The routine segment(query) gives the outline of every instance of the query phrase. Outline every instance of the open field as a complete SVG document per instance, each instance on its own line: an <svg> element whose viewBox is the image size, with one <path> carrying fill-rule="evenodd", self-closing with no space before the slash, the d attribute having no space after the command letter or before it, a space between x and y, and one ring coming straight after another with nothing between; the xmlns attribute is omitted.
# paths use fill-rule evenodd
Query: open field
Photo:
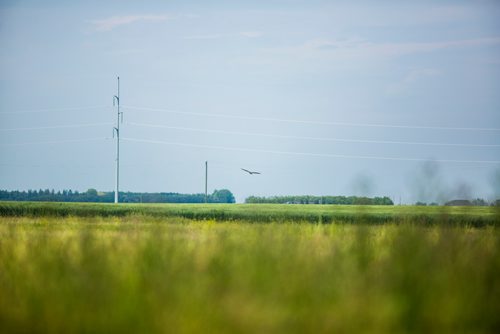
<svg viewBox="0 0 500 334"><path fill-rule="evenodd" d="M289 221L319 223L357 223L362 222L368 224L399 223L417 223L423 225L445 224L475 226L497 225L500 221L500 207L481 207L405 206L364 206L342 205L297 205L275 204L129 204L77 203L31 202L0 202L0 216L61 217L73 216L78 217L123 217L131 215L140 215L150 217L178 217L197 220L205 220L214 219L218 221L277 222Z"/></svg>
<svg viewBox="0 0 500 334"><path fill-rule="evenodd" d="M186 205L117 206L119 210L133 210L114 216L107 211L117 207L74 204L1 203L0 230L0 332L82 332L253 333L356 332L385 333L389 332L484 333L497 332L500 326L500 233L492 208L450 208L445 214L438 208L366 208L338 207L344 214L352 218L349 223L319 224L288 217L328 214L333 207L307 206L198 206ZM240 221L206 219L196 220L179 217L190 210L199 215L221 211L244 219ZM489 217L484 226L479 228L469 224L440 224L439 219L475 217ZM35 211L25 211L30 216L22 216L6 209L20 207L41 210L46 205L46 215L35 216ZM377 214L407 217L399 220L386 220L384 224L371 224L369 219ZM278 218L268 219L268 223L249 223L251 215L269 215L274 212ZM411 221L408 217L419 217L436 215L431 224L420 224L420 218ZM76 211L55 214L52 210L59 207ZM88 214L96 207L106 214Z"/></svg>

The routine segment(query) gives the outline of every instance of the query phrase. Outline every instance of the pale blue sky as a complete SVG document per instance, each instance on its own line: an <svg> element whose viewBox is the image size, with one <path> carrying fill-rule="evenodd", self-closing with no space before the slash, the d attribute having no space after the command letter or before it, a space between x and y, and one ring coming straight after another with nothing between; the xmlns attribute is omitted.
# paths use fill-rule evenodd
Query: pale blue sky
<svg viewBox="0 0 500 334"><path fill-rule="evenodd" d="M122 138L136 139L122 142L121 190L127 191L172 192L191 193L204 191L204 161L209 160L209 190L229 188L240 202L249 195L306 194L319 195L385 195L408 202L449 197L477 196L492 199L498 190L493 176L500 166L500 154L500 3L494 1L347 1L294 1L152 1L44 1L3 1L0 6L0 189L114 189L114 144L111 135L116 116L111 97L116 93L116 75L120 75L123 111ZM430 176L424 172L425 161L437 160L437 174ZM425 180L433 177L439 185L439 191L429 190ZM261 176L246 175L240 168L260 170Z"/></svg>

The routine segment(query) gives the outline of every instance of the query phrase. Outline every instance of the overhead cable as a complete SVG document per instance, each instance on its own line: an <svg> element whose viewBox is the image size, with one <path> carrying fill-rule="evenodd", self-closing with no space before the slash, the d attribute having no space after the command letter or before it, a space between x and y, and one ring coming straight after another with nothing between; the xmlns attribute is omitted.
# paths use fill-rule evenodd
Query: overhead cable
<svg viewBox="0 0 500 334"><path fill-rule="evenodd" d="M92 138L76 139L64 140L44 141L29 142L15 143L0 143L0 146L22 146L29 145L48 144L52 144L69 143L82 142L99 141L103 141L109 139L109 138L100 137L97 138Z"/></svg>
<svg viewBox="0 0 500 334"><path fill-rule="evenodd" d="M158 144L200 148L221 150L246 152L278 154L284 155L307 156L322 157L337 158L360 159L382 160L403 161L427 161L430 159L414 158L393 157L377 156L347 155L339 154L326 154L322 153L300 152L287 151L269 150L246 148L218 146L205 145L163 141L143 139L133 138L121 138L126 141L134 142ZM466 160L444 159L432 159L436 162L459 163L475 163L496 164L500 164L500 160Z"/></svg>
<svg viewBox="0 0 500 334"><path fill-rule="evenodd" d="M336 126L363 127L389 128L412 129L443 130L483 131L500 131L500 128L472 127L458 127L436 126L426 126L404 125L387 124L377 123L366 123L344 122L319 121L313 120L302 120L292 119L274 118L250 116L233 115L216 113L206 113L183 111L167 109L143 107L131 106L126 105L121 107L129 110L169 113L196 116L211 117L246 120L266 121L273 122L282 122L304 124L331 125Z"/></svg>
<svg viewBox="0 0 500 334"><path fill-rule="evenodd" d="M107 122L109 123L96 123L78 124L66 125L54 126L32 127L10 128L0 128L0 131L13 131L34 130L54 129L75 128L87 127L108 126L113 124L111 123Z"/></svg>
<svg viewBox="0 0 500 334"><path fill-rule="evenodd" d="M32 113L38 113L55 112L74 111L78 111L94 109L101 109L109 107L105 105L99 105L101 106L97 106L75 107L54 108L32 109L23 110L11 111L1 111L0 114L13 114Z"/></svg>
<svg viewBox="0 0 500 334"><path fill-rule="evenodd" d="M377 140L345 139L347 138L333 138L319 137L301 136L281 135L275 134L232 131L218 130L184 127L169 126L161 125L130 122L126 123L133 126L176 130L185 131L201 132L222 134L267 137L289 139L313 140L320 141L346 142L357 143L388 144L420 145L433 146L443 146L466 147L500 147L500 144L478 144L456 143L426 142L395 141Z"/></svg>

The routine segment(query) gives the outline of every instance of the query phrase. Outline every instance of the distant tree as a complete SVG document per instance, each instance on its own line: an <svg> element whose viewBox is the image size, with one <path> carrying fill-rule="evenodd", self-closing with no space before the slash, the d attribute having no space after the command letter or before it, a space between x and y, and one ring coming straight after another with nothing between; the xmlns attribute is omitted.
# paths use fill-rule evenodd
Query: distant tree
<svg viewBox="0 0 500 334"><path fill-rule="evenodd" d="M212 201L216 203L235 203L235 199L233 195L229 190L225 189L220 189L222 190L215 190L211 196Z"/></svg>
<svg viewBox="0 0 500 334"><path fill-rule="evenodd" d="M469 206L473 204L468 200L451 200L453 201L446 202L445 205L448 206Z"/></svg>
<svg viewBox="0 0 500 334"><path fill-rule="evenodd" d="M94 196L92 197L98 196L98 193L96 189L91 188L87 190L86 194L89 196Z"/></svg>
<svg viewBox="0 0 500 334"><path fill-rule="evenodd" d="M38 191L34 190L24 191L14 191L0 190L0 200L11 201L49 201L72 202L113 202L114 198L114 192L99 192L95 189L91 188L84 192L80 193L76 191L69 190L57 191L42 190ZM137 203L201 203L205 202L205 198L204 194L190 194L168 193L146 193L120 192L120 202ZM210 203L235 203L234 195L226 188L221 190L216 190L208 199Z"/></svg>
<svg viewBox="0 0 500 334"><path fill-rule="evenodd" d="M488 206L488 204L484 199L480 198L477 198L471 201L471 202L473 206Z"/></svg>
<svg viewBox="0 0 500 334"><path fill-rule="evenodd" d="M373 201L369 198L365 197L356 197L353 204L360 205L368 205L372 204Z"/></svg>
<svg viewBox="0 0 500 334"><path fill-rule="evenodd" d="M247 203L256 203L297 204L328 204L351 205L355 204L358 205L394 205L393 201L388 197L377 197L373 198L352 196L347 197L345 196L320 196L322 197L314 196L284 196L262 197L250 196L244 201Z"/></svg>
<svg viewBox="0 0 500 334"><path fill-rule="evenodd" d="M427 203L418 201L418 202L415 203L416 206L427 206Z"/></svg>

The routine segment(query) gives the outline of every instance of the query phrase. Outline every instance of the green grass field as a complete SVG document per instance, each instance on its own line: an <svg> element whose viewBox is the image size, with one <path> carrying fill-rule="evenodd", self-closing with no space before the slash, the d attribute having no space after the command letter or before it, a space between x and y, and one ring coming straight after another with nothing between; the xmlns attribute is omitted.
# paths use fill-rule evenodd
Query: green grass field
<svg viewBox="0 0 500 334"><path fill-rule="evenodd" d="M41 203L0 203L0 332L115 333L129 332L150 333L357 333L361 332L380 333L431 332L440 333L494 333L500 329L500 235L497 212L492 208L350 207L277 205L146 205L112 205Z"/></svg>
<svg viewBox="0 0 500 334"><path fill-rule="evenodd" d="M0 202L0 216L35 217L124 217L132 215L139 215L158 218L177 217L198 220L236 221L257 222L288 222L333 223L357 223L362 222L366 224L405 223L409 222L424 225L461 225L478 227L492 225L498 225L500 221L500 207L447 207L437 206L433 207L403 206L363 206L341 205L294 205L272 204L130 204L74 203L34 202Z"/></svg>

